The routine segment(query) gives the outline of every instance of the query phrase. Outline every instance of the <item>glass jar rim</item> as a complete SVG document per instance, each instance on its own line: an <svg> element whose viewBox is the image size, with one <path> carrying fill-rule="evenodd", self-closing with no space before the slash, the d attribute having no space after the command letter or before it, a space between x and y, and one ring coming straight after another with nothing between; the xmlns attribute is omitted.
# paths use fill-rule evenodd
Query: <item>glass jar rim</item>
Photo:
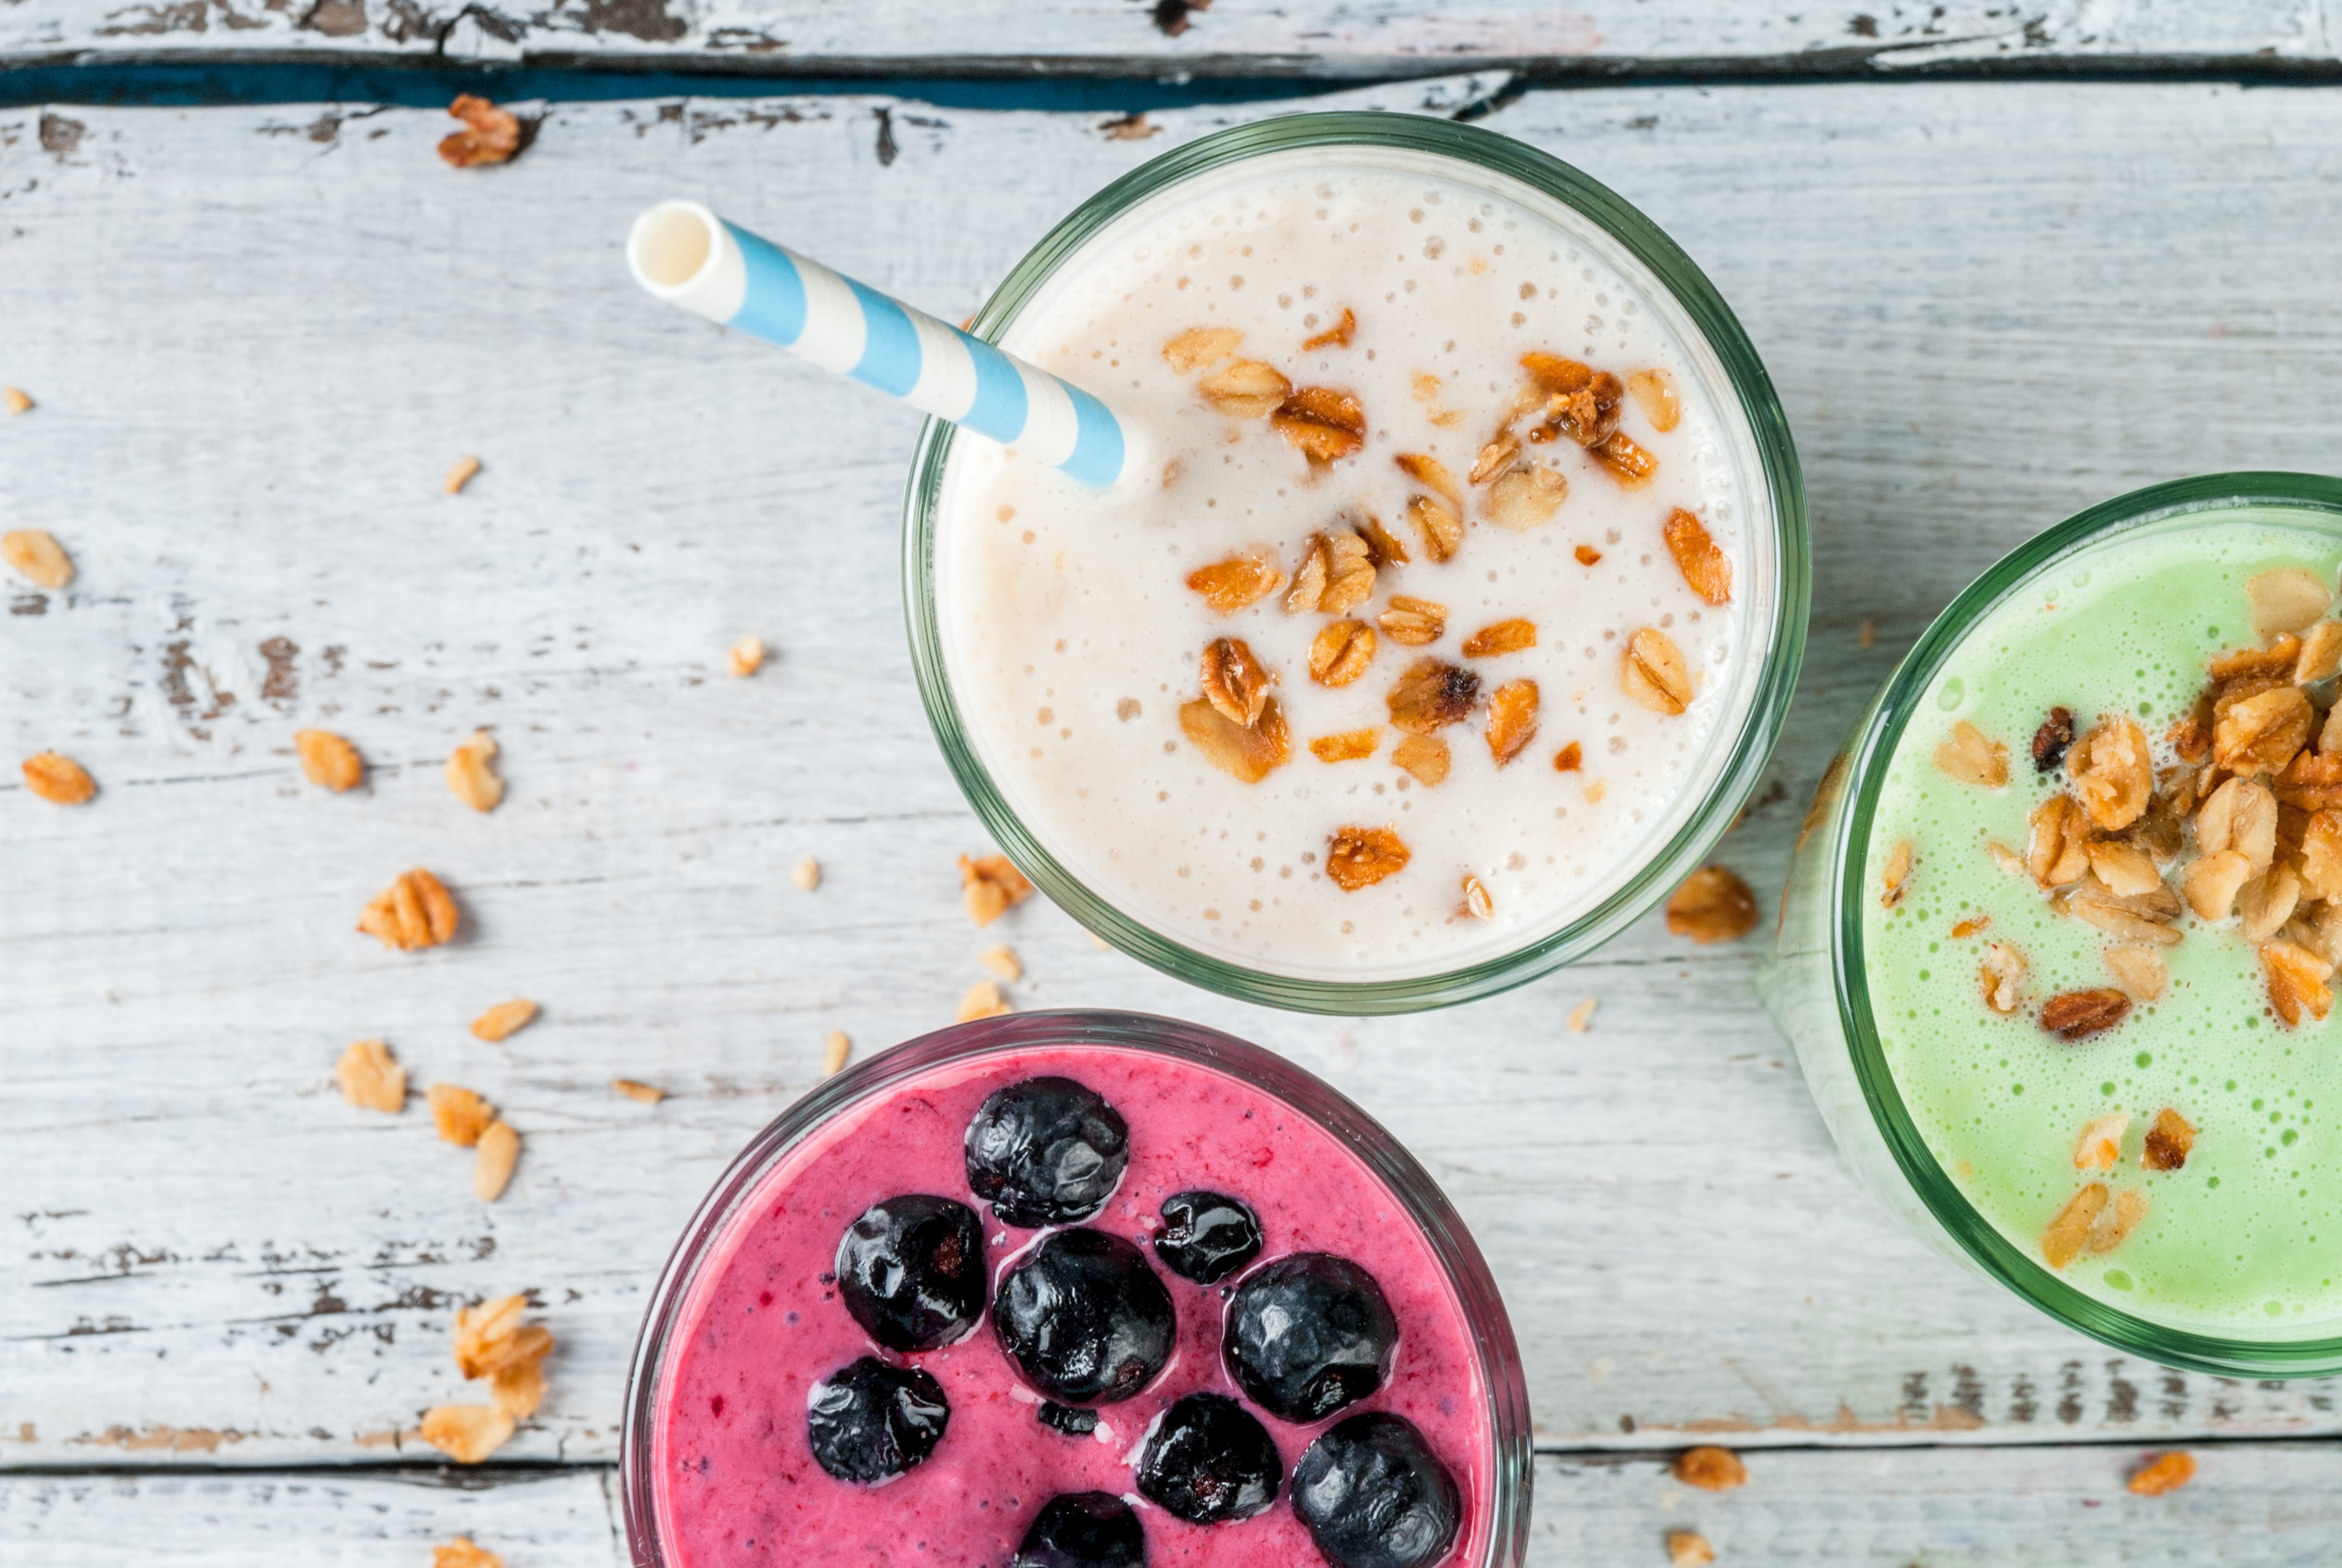
<svg viewBox="0 0 2342 1568"><path fill-rule="evenodd" d="M798 1098L751 1139L702 1199L661 1271L636 1342L623 1410L619 1481L627 1541L636 1568L667 1564L658 1521L652 1453L665 1353L706 1260L741 1203L789 1152L843 1111L938 1067L1027 1050L1089 1047L1153 1054L1227 1074L1290 1107L1348 1149L1387 1189L1419 1228L1462 1312L1488 1399L1490 1499L1486 1555L1472 1568L1519 1568L1527 1552L1532 1469L1531 1423L1520 1350L1492 1273L1470 1233L1425 1167L1371 1115L1329 1084L1274 1053L1208 1026L1157 1015L1106 1010L1067 1009L1010 1014L947 1027L894 1045L843 1070Z"/></svg>
<svg viewBox="0 0 2342 1568"><path fill-rule="evenodd" d="M1784 723L1802 660L1811 586L1804 481L1783 409L1755 349L1721 296L1688 256L1640 211L1577 169L1526 145L1471 125L1397 113L1342 112L1296 115L1225 129L1168 152L1110 184L1065 218L1014 268L968 325L978 337L996 339L1058 266L1126 209L1185 180L1245 159L1305 148L1394 149L1446 157L1504 175L1574 210L1647 271L1688 320L1722 368L1757 462L1750 514L1771 527L1777 579L1770 625L1758 625L1750 704L1706 795L1651 857L1580 915L1506 952L1438 973L1381 980L1333 980L1278 974L1201 952L1130 918L1069 873L1025 824L985 765L961 719L947 668L934 572L937 509L956 427L931 418L922 430L905 499L904 604L916 676L932 730L962 792L1000 849L1060 907L1114 946L1175 977L1239 999L1298 1011L1355 1015L1411 1012L1458 1004L1517 986L1585 955L1641 917L1703 862L1756 786Z"/></svg>
<svg viewBox="0 0 2342 1568"><path fill-rule="evenodd" d="M1997 607L2060 564L2125 532L2208 512L2244 508L2297 511L2342 523L2342 479L2276 472L2237 472L2180 479L2130 491L2080 512L2003 555L1939 613L1897 667L1862 720L1839 786L1849 792L1831 854L1833 987L1855 1074L1875 1124L1907 1183L1937 1222L1979 1269L2047 1315L2104 1343L2160 1364L2227 1376L2277 1378L2326 1375L2342 1370L2342 1336L2284 1340L2217 1333L2157 1323L2086 1294L2010 1241L1963 1195L1929 1152L1898 1091L1877 1032L1863 968L1867 846L1886 772L1924 695L1967 635Z"/></svg>

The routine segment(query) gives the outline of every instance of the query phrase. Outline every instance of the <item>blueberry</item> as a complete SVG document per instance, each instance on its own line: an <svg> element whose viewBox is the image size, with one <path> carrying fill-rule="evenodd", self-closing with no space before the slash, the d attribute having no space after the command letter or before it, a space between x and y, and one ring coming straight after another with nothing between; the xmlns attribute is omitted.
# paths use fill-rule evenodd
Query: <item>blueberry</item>
<svg viewBox="0 0 2342 1568"><path fill-rule="evenodd" d="M886 1199L865 1211L841 1235L836 1260L838 1290L853 1317L881 1346L901 1353L929 1351L958 1340L973 1328L984 1312L988 1287L981 1223L973 1209L945 1197L914 1194Z"/></svg>
<svg viewBox="0 0 2342 1568"><path fill-rule="evenodd" d="M1095 1410L1063 1405L1051 1401L1042 1401L1036 1413L1042 1423L1068 1435L1087 1435L1096 1431L1099 1418Z"/></svg>
<svg viewBox="0 0 2342 1568"><path fill-rule="evenodd" d="M1442 1558L1452 1547L1458 1530L1460 1505L1456 1483L1412 1423L1395 1414L1372 1412L1349 1416L1327 1429L1304 1453L1293 1474L1293 1507L1322 1554L1338 1568L1421 1568Z"/></svg>
<svg viewBox="0 0 2342 1568"><path fill-rule="evenodd" d="M1164 1223L1153 1240L1157 1256L1171 1272L1200 1284L1214 1284L1249 1263L1263 1249L1262 1231L1257 1216L1237 1198L1206 1191L1178 1193L1162 1202L1160 1212Z"/></svg>
<svg viewBox="0 0 2342 1568"><path fill-rule="evenodd" d="M930 1456L942 1438L950 1415L944 1391L935 1376L919 1368L895 1366L873 1357L863 1357L813 1388L809 1399L808 1423L812 1453L824 1470L839 1480L869 1484L903 1473Z"/></svg>
<svg viewBox="0 0 2342 1568"><path fill-rule="evenodd" d="M1036 1390L1063 1403L1114 1403L1137 1393L1164 1368L1173 1347L1176 1323L1171 1297L1136 1244L1117 1235L1080 1228L1052 1233L1025 1254L1001 1277L992 1321L1002 1346Z"/></svg>
<svg viewBox="0 0 2342 1568"><path fill-rule="evenodd" d="M1312 1423L1376 1392L1389 1371L1397 1332L1395 1319L1374 1277L1355 1263L1329 1253L1286 1254L1255 1270L1238 1285L1226 1319L1223 1344L1225 1362L1245 1393L1268 1411L1292 1423Z"/></svg>
<svg viewBox="0 0 2342 1568"><path fill-rule="evenodd" d="M1209 1524L1248 1518L1266 1510L1275 1499L1282 1478L1281 1461L1272 1438L1263 1424L1233 1398L1215 1393L1194 1393L1175 1402L1148 1434L1136 1469L1136 1485L1140 1493L1190 1524Z"/></svg>
<svg viewBox="0 0 2342 1568"><path fill-rule="evenodd" d="M1001 1088L985 1101L967 1129L964 1148L969 1185L1004 1223L1025 1228L1078 1223L1099 1213L1119 1181L1128 1160L1127 1130L1123 1119L1103 1098L1082 1084L1062 1077L1038 1077Z"/></svg>
<svg viewBox="0 0 2342 1568"><path fill-rule="evenodd" d="M1145 1562L1145 1532L1132 1509L1118 1497L1099 1491L1056 1496L1042 1508L1025 1537L1010 1568L1142 1568Z"/></svg>

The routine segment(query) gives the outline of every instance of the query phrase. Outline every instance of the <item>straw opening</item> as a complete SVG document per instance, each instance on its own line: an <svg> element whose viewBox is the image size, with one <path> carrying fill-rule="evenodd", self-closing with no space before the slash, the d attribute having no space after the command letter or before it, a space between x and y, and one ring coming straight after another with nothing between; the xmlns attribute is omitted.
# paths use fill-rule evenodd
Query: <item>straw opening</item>
<svg viewBox="0 0 2342 1568"><path fill-rule="evenodd" d="M696 203L672 200L651 208L637 217L628 241L629 263L643 286L664 295L685 289L707 270L717 250L717 221L708 209Z"/></svg>

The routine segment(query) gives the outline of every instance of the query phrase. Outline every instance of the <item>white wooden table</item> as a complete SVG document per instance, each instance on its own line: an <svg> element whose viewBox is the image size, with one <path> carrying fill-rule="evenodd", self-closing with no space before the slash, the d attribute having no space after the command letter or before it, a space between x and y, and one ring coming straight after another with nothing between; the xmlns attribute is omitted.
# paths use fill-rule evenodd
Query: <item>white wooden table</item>
<svg viewBox="0 0 2342 1568"><path fill-rule="evenodd" d="M0 375L39 404L0 426L0 526L52 529L81 567L62 594L7 583L0 640L0 1549L10 1568L123 1562L422 1565L430 1542L469 1532L515 1567L621 1563L613 1475L625 1360L654 1274L687 1212L741 1142L816 1078L828 1029L868 1050L943 1024L1002 934L1027 963L1017 1005L1118 1005L1194 1016L1278 1048L1363 1101L1431 1165L1488 1251L1522 1339L1538 1428L1537 1563L1661 1563L1665 1529L1700 1528L1726 1563L2314 1563L2342 1551L2336 1390L2169 1374L2058 1330L1908 1242L1839 1172L1786 1048L1753 1001L1759 942L1696 951L1649 924L1571 974L1453 1014L1360 1023L1274 1014L1193 992L1105 951L1038 900L979 938L959 912L953 857L983 843L931 744L907 670L895 567L911 415L641 298L623 274L624 225L650 199L690 192L946 316L964 314L1063 210L1165 146L1289 104L1203 105L1147 74L1348 77L1324 103L1476 115L1609 182L1678 237L1736 305L1777 381L1807 464L1819 566L1807 674L1770 784L1725 854L1769 899L1807 791L1843 725L1938 605L1999 553L2075 508L2138 484L2231 466L2334 470L2342 379L2340 22L2317 1L1843 6L1481 0L1216 5L1174 35L1136 0L915 5L587 0L526 15L389 1L0 4L0 83L39 81L60 101L0 109ZM435 51L517 59L574 86L510 167L457 174L433 155L444 115L366 103L105 108L64 100L136 88L136 69L234 64L250 98L321 62L364 66ZM455 1303L525 1288L559 1339L546 1406L487 1467L452 1473L411 1435L423 1408L460 1395L445 1332ZM486 1093L527 1139L511 1193L485 1208L418 1106L395 1121L352 1111L331 1084L336 1053L381 1034L415 1073ZM951 107L787 78L917 72L1114 77L1126 110ZM409 864L446 876L472 923L455 946L401 957L351 929L364 900ZM290 735L309 724L348 733L375 764L363 793L333 798L300 782ZM479 724L501 739L508 802L483 818L449 797L439 761ZM758 96L617 96L608 69L763 72ZM49 746L82 758L104 793L65 812L17 786L14 760ZM1676 1486L1664 1461L1696 1440L1748 1453L1751 1483L1715 1497ZM2196 1444L2199 1480L2159 1502L2122 1490L2144 1452ZM546 1015L498 1046L464 1032L482 1006L523 994ZM754 680L724 674L724 648L753 631L776 651ZM438 480L467 451L486 468L457 499ZM666 1086L655 1108L611 1094L614 1074ZM826 868L817 894L789 886L803 854ZM1586 995L1603 1004L1586 1034L1560 1022Z"/></svg>

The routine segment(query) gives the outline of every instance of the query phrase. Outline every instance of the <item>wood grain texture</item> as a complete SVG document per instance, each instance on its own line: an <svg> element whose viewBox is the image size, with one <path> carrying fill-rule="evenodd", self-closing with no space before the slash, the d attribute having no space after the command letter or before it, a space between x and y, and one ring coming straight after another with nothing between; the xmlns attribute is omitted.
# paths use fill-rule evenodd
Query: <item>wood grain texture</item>
<svg viewBox="0 0 2342 1568"><path fill-rule="evenodd" d="M1699 1531L1726 1568L1966 1568L1976 1564L2055 1563L2064 1568L2202 1568L2216 1540L2221 1568L2307 1568L2327 1562L2342 1520L2330 1445L2283 1442L2200 1449L2198 1477L2181 1492L2154 1499L2128 1495L2122 1482L2147 1451L2126 1445L1852 1452L1794 1451L1750 1455L1746 1486L1717 1495L1676 1484L1659 1456L1539 1459L1530 1568L1661 1568L1669 1531ZM505 1470L458 1480L430 1472L0 1476L0 1538L12 1568L89 1568L92 1563L167 1561L180 1568L234 1568L289 1560L319 1568L425 1568L431 1545L464 1533L514 1568L616 1568L626 1561L609 1470L583 1464L551 1473Z"/></svg>
<svg viewBox="0 0 2342 1568"><path fill-rule="evenodd" d="M0 13L0 62L148 58L476 61L667 66L756 74L1034 70L1087 74L1268 74L1356 78L1515 64L1595 78L1631 71L1901 72L1978 65L2035 70L2149 62L2260 70L2334 61L2338 42L2321 0L2224 0L2214 5L2175 5L2157 0L1837 0L1817 6L1783 0L986 0L941 6L906 0L842 5L817 0L555 0L493 6L452 0L16 0Z"/></svg>
<svg viewBox="0 0 2342 1568"><path fill-rule="evenodd" d="M1752 998L1758 943L1693 950L1649 923L1566 976L1449 1014L1356 1023L1277 1015L1205 996L1106 952L1038 900L980 937L959 914L953 856L981 845L919 714L900 627L895 517L915 422L901 409L637 296L619 249L634 211L683 191L949 317L964 314L1062 211L1156 151L1253 110L1182 110L1135 141L1076 116L942 112L903 100L825 97L555 107L513 166L456 174L432 155L445 118L358 107L0 112L0 374L40 402L0 428L0 488L11 523L54 529L82 571L62 594L14 587L0 634L0 744L78 755L103 793L65 812L1 778L0 1464L302 1464L412 1455L418 1413L459 1393L445 1335L455 1302L526 1288L559 1337L549 1401L507 1456L609 1459L626 1353L653 1276L688 1211L742 1141L814 1080L829 1028L869 1049L943 1024L994 939L1024 954L1018 1006L1114 1005L1191 1015L1277 1048L1361 1100L1431 1166L1487 1249L1520 1332L1542 1443L1553 1447L2030 1442L2342 1430L2327 1384L2248 1385L2163 1373L2060 1331L1909 1242L1840 1174L1792 1063ZM1927 616L1996 554L2077 506L2145 481L2226 466L2328 464L2342 373L2329 195L2342 172L2342 96L2198 86L2030 85L1533 93L1489 122L1572 159L1646 207L1711 272L1767 357L1806 455L1819 562L1814 654L1771 784L1725 852L1769 901L1821 760ZM488 1094L528 1140L511 1193L485 1208L418 1106L392 1120L343 1104L329 1074L345 1042L384 1035L415 1074ZM402 957L350 929L365 898L416 864L445 875L466 912L455 945ZM330 797L300 781L290 735L311 723L345 731L374 764L363 792ZM437 776L447 748L489 724L511 793L492 817L463 809ZM1453 106L1485 95L1485 78L1351 95L1343 103ZM497 1046L464 1033L485 1004L520 994L545 1016ZM724 649L749 631L776 651L754 680L723 674ZM609 1092L619 1074L675 1092L653 1108ZM438 482L463 452L487 464L460 498ZM806 854L827 868L817 894L788 885ZM1590 1034L1560 1022L1585 995L1603 1004Z"/></svg>

